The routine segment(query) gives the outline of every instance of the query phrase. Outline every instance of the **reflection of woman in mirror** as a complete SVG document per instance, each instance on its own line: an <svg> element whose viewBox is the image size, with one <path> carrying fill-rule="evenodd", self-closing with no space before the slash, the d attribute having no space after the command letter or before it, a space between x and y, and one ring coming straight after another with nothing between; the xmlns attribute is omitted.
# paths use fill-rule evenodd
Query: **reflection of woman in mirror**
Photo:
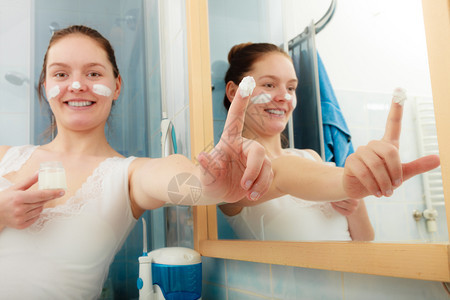
<svg viewBox="0 0 450 300"><path fill-rule="evenodd" d="M243 197L264 194L272 179L271 163L265 156L263 147L255 142L244 142L241 136L242 126L248 95L238 93L226 121L235 124L233 134L224 133L224 137L210 153L202 153L197 157L201 165L195 165L183 155L172 155L164 158L124 157L110 146L105 135L105 125L110 114L112 105L119 98L122 82L112 46L98 31L87 27L76 25L54 32L45 55L39 83L39 91L46 94L48 104L54 117L56 137L46 145L0 146L0 299L98 299L111 262L140 216L147 210L157 209L167 203L187 205L215 204L222 201L237 201ZM42 162L59 161L66 169L57 173L36 173ZM180 181L191 188L177 188ZM231 159L237 163L228 164Z"/></svg>
<svg viewBox="0 0 450 300"><path fill-rule="evenodd" d="M302 149L282 149L282 133L297 103L295 91L298 82L291 58L277 46L265 43L257 44L248 43L234 46L229 52L228 59L230 65L225 77L226 89L224 105L228 109L237 90L239 81L246 76L254 77L256 85L247 108L243 136L256 140L264 146L271 161L274 172L274 180L270 191L257 202L251 202L245 199L236 203L225 204L220 207L238 237L248 239L273 240L373 240L374 232L368 216L363 197L370 195L380 196L391 196L394 189L411 176L424 172L439 165L439 157L425 157L409 164L401 164L398 152L398 140L400 133L402 106L396 102L392 105L385 136L382 140L370 142L367 146L361 147L347 159L345 169L323 164L320 156L312 150Z"/></svg>

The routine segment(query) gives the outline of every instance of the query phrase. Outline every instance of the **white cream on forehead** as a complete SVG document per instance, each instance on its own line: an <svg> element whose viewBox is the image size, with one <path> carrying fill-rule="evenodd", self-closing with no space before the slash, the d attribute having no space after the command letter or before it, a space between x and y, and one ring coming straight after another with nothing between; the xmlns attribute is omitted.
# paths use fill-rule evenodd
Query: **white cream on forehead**
<svg viewBox="0 0 450 300"><path fill-rule="evenodd" d="M245 98L252 94L253 91L256 86L256 84L254 78L250 76L247 76L243 78L239 85L239 89L241 97Z"/></svg>
<svg viewBox="0 0 450 300"><path fill-rule="evenodd" d="M78 81L74 81L72 84L72 88L75 89L80 89L81 86L79 82Z"/></svg>
<svg viewBox="0 0 450 300"><path fill-rule="evenodd" d="M263 104L271 102L272 97L271 94L265 93L261 93L263 94L260 94L251 98L252 103L257 104Z"/></svg>
<svg viewBox="0 0 450 300"><path fill-rule="evenodd" d="M99 95L104 96L110 96L112 94L112 90L108 87L104 85L100 84L94 84L93 87L93 92Z"/></svg>
<svg viewBox="0 0 450 300"><path fill-rule="evenodd" d="M396 88L393 93L393 100L394 102L399 104L399 105L403 106L406 99L407 99L406 94L406 90L401 88Z"/></svg>
<svg viewBox="0 0 450 300"><path fill-rule="evenodd" d="M60 91L60 87L57 85L54 86L46 91L47 97L48 101L49 100L56 97L58 94L59 96Z"/></svg>

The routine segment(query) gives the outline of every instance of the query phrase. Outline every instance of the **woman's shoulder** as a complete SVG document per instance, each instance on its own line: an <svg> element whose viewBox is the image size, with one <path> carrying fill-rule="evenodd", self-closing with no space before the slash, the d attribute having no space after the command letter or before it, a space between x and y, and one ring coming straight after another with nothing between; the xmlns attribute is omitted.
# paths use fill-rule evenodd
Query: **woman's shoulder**
<svg viewBox="0 0 450 300"><path fill-rule="evenodd" d="M11 147L12 146L0 145L0 161L1 161L6 153Z"/></svg>

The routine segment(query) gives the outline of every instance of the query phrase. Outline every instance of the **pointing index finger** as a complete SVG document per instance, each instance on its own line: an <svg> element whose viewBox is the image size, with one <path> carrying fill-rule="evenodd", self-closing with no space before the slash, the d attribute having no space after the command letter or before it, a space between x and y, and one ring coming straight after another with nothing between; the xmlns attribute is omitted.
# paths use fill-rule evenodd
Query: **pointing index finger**
<svg viewBox="0 0 450 300"><path fill-rule="evenodd" d="M230 134L231 130L234 134L235 132L242 133L245 115L246 110L249 98L253 91L256 85L256 84L252 76L248 76L243 78L241 82L233 100L230 106L224 128L223 135Z"/></svg>
<svg viewBox="0 0 450 300"><path fill-rule="evenodd" d="M391 106L387 120L385 132L383 139L386 141L391 143L398 147L400 138L403 109L404 102L406 99L406 93L404 89L398 88L394 90Z"/></svg>

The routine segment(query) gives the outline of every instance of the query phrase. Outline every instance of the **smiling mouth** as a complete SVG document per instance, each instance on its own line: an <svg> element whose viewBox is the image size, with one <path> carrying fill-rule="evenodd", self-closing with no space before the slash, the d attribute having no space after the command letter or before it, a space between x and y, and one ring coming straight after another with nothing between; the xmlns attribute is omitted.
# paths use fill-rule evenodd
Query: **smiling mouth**
<svg viewBox="0 0 450 300"><path fill-rule="evenodd" d="M67 101L69 102L65 102L69 105L67 106L76 107L85 107L90 106L95 103L91 101Z"/></svg>
<svg viewBox="0 0 450 300"><path fill-rule="evenodd" d="M266 109L265 111L272 115L282 116L285 115L286 112L283 110L270 109Z"/></svg>

